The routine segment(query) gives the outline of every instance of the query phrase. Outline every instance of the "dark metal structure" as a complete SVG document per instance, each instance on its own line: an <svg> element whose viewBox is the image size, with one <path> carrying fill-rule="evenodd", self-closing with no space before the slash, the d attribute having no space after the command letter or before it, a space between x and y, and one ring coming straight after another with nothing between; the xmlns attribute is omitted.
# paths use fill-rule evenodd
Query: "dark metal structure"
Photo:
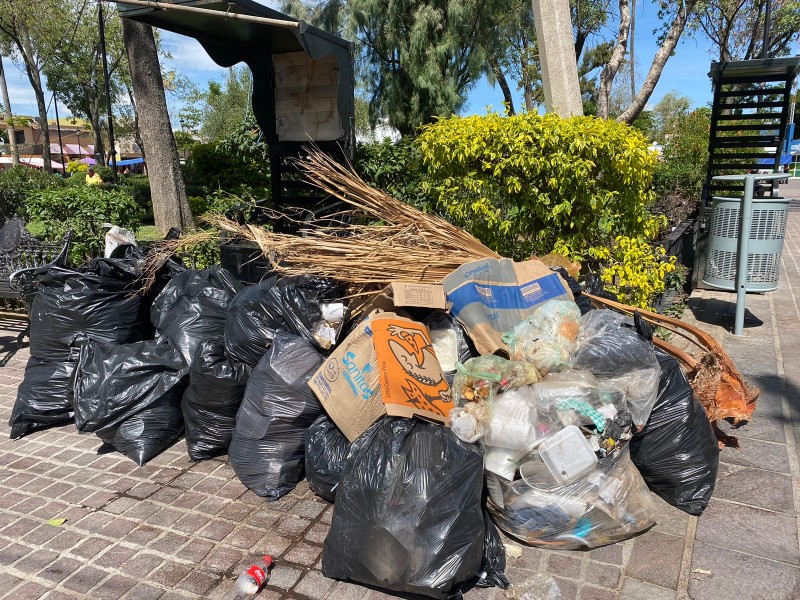
<svg viewBox="0 0 800 600"><path fill-rule="evenodd" d="M714 176L756 173L767 166L760 161L768 160L773 171L779 171L782 149L789 119L792 83L800 68L800 57L725 62L713 62L709 74L714 88L709 141L709 159L706 178L703 189L695 238L696 253L693 274L693 287L702 287L707 256L707 244L712 201L715 196L742 197L744 190L743 181L711 180ZM759 195L776 196L777 180L761 187L757 191Z"/></svg>
<svg viewBox="0 0 800 600"><path fill-rule="evenodd" d="M295 207L311 208L321 201L320 194L299 179L290 159L299 155L303 146L312 143L327 153L352 159L355 141L354 130L354 83L352 43L250 0L175 0L161 3L163 9L118 3L119 15L197 39L213 60L222 67L229 67L244 61L251 69L253 80L253 113L269 145L273 203L280 209ZM232 14L248 15L298 24L291 27L261 22L252 22L231 18ZM169 4L206 9L213 12L185 12L169 9Z"/></svg>

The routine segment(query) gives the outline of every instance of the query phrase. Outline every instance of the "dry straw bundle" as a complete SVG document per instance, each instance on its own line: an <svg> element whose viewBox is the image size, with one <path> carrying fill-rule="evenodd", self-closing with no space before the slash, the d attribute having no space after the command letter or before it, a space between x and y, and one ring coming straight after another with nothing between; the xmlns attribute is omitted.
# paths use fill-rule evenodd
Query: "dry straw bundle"
<svg viewBox="0 0 800 600"><path fill-rule="evenodd" d="M303 236L278 233L252 225L241 225L220 217L213 220L217 226L238 236L254 241L273 262L277 271L286 275L307 274L330 277L355 285L384 284L394 280L427 283L437 283L464 263L488 257L499 258L497 254L463 230L434 215L425 213L367 184L348 166L342 166L320 151L312 150L306 159L298 161L309 182L350 206L332 217L310 222L305 228Z"/></svg>

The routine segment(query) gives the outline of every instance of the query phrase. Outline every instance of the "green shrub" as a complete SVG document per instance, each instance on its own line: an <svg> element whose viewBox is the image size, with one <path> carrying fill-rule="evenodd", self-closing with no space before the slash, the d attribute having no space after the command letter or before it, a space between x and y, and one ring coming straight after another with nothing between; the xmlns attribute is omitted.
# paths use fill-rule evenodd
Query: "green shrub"
<svg viewBox="0 0 800 600"><path fill-rule="evenodd" d="M652 174L657 160L640 132L618 122L590 117L561 118L555 115L526 114L512 117L493 115L444 119L425 127L418 141L429 176L423 187L431 193L436 210L501 254L518 260L555 251L600 273L607 287L632 304L648 307L664 289L664 276L674 269L674 259L666 260L662 250L651 244L666 224L664 217L651 214L646 207L653 202Z"/></svg>
<svg viewBox="0 0 800 600"><path fill-rule="evenodd" d="M149 179L147 175L139 174L119 175L120 185L131 194L134 200L144 214L143 220L149 223L153 223L153 212L152 199Z"/></svg>
<svg viewBox="0 0 800 600"><path fill-rule="evenodd" d="M108 189L98 186L74 185L61 188L51 188L32 192L28 198L29 211L34 214L43 227L44 237L49 240L56 241L65 235L69 229L73 230L73 239L70 252L70 259L73 264L79 265L103 252L105 231L101 224L108 222L137 232L143 214L131 195L123 189Z"/></svg>
<svg viewBox="0 0 800 600"><path fill-rule="evenodd" d="M249 158L243 158L234 153L224 151L216 144L206 144L200 143L193 146L191 155L184 167L184 176L187 188L187 194L191 196L204 196L218 190L234 193L250 192L257 196L264 197L269 195L270 178L267 160L262 161Z"/></svg>
<svg viewBox="0 0 800 600"><path fill-rule="evenodd" d="M383 141L357 145L355 160L355 169L363 179L372 186L388 192L392 196L424 210L433 210L434 203L430 195L423 190L422 183L426 175L426 170L419 147L412 138L406 137L395 143L388 138Z"/></svg>
<svg viewBox="0 0 800 600"><path fill-rule="evenodd" d="M425 128L418 140L431 179L424 186L433 194L438 210L503 255L520 259L535 253L546 254L559 242L570 249L572 259L599 259L598 250L611 247L618 236L650 236L660 225L645 208L652 200L652 171L657 160L640 133L623 124L593 117L561 118L555 115L527 114L509 117L491 114L486 116L443 119Z"/></svg>
<svg viewBox="0 0 800 600"><path fill-rule="evenodd" d="M13 168L0 171L0 221L3 221L17 214L27 220L32 216L26 205L26 197L31 191L55 187L64 187L64 180L56 174L49 174L43 171L25 166L18 166Z"/></svg>
<svg viewBox="0 0 800 600"><path fill-rule="evenodd" d="M696 210L701 197L702 189L707 173L710 124L710 109L701 108L678 118L676 130L665 142L661 159L654 173L654 183L656 198L653 210L667 216L671 225L675 226Z"/></svg>

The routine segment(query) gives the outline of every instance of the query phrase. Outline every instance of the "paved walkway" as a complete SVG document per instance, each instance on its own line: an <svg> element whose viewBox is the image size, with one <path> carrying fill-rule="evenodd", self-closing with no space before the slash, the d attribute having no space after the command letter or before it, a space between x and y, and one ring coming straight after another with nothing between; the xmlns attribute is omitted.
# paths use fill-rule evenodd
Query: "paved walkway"
<svg viewBox="0 0 800 600"><path fill-rule="evenodd" d="M235 576L257 555L270 552L279 560L272 579L259 598L370 599L390 597L381 592L324 578L319 570L321 549L333 508L314 496L304 483L278 502L268 503L243 488L223 458L197 463L189 461L182 441L140 469L119 454L99 454L100 442L96 436L79 434L73 425L39 432L17 441L9 441L7 423L29 352L13 345L20 323L0 317L0 597L21 600L29 598L167 599L176 598L220 598ZM540 571L556 576L565 600L731 600L800 598L800 549L798 545L798 515L800 511L800 470L797 447L800 438L800 206L791 214L780 289L777 293L749 296L745 336L731 336L735 297L726 293L695 292L685 316L717 335L748 379L763 389L753 422L737 430L742 449L724 449L715 496L702 518L690 517L658 500L658 524L651 531L632 540L587 552L556 552L524 547L521 557L508 559L507 576L515 584ZM468 591L466 599L502 598L502 592L493 589ZM54 516L68 519L60 528L45 523Z"/></svg>

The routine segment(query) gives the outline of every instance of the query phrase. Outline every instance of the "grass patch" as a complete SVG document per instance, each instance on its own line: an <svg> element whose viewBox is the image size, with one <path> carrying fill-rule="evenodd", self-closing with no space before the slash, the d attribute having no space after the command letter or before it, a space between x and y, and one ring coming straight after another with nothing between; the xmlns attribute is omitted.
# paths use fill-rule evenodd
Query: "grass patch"
<svg viewBox="0 0 800 600"><path fill-rule="evenodd" d="M162 240L164 236L159 232L155 225L141 225L136 235L137 241L149 242Z"/></svg>

